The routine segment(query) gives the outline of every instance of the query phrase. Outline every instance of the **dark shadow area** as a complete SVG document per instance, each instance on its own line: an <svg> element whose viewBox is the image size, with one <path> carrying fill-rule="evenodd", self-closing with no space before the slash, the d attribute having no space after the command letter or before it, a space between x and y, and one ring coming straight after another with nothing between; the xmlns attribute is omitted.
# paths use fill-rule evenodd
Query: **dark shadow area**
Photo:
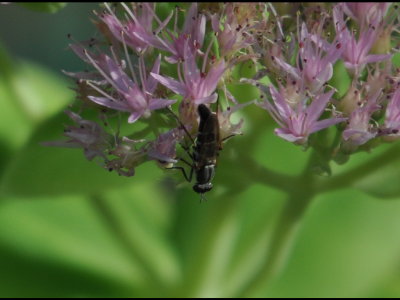
<svg viewBox="0 0 400 300"><path fill-rule="evenodd" d="M106 278L102 278L93 273L86 272L75 268L68 264L59 264L41 260L16 252L15 249L9 249L3 245L0 245L0 266L1 270L0 283L0 288L2 297L97 297L134 297L133 290L129 291L123 286Z"/></svg>
<svg viewBox="0 0 400 300"><path fill-rule="evenodd" d="M92 10L99 7L97 3L68 3L66 7L54 14L42 13L29 10L14 3L7 5L0 5L0 41L7 49L12 56L34 61L37 63L45 65L58 73L62 68L71 71L82 69L84 65L75 55L72 51L68 50L69 41L66 35L70 34L78 40L89 39L96 32L94 24L90 21L96 18L93 14Z"/></svg>

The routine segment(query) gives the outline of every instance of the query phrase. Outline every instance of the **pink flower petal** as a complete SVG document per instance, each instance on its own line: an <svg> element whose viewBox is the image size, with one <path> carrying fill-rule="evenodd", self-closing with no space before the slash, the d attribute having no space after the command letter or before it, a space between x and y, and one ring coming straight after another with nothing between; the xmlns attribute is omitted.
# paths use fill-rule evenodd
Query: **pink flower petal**
<svg viewBox="0 0 400 300"><path fill-rule="evenodd" d="M156 88L158 82L154 77L150 76L148 76L146 83L146 91L152 94ZM151 72L155 74L159 74L160 68L161 54L160 54L155 62Z"/></svg>
<svg viewBox="0 0 400 300"><path fill-rule="evenodd" d="M158 99L151 99L148 107L149 107L150 110L155 110L159 109L164 108L175 103L176 101L176 100Z"/></svg>
<svg viewBox="0 0 400 300"><path fill-rule="evenodd" d="M372 63L381 61L386 60L391 58L393 56L390 54L378 54L374 55L369 55L364 58L363 63Z"/></svg>
<svg viewBox="0 0 400 300"><path fill-rule="evenodd" d="M81 45L79 44L69 44L69 46L77 56L87 63L90 64L91 64L90 60L87 57L85 53L85 50L91 57L95 57L95 55L91 53L87 50Z"/></svg>
<svg viewBox="0 0 400 300"><path fill-rule="evenodd" d="M151 77L152 76L159 82L165 86L170 89L177 94L185 96L186 94L186 89L185 85L170 77L165 77L154 73L150 73Z"/></svg>
<svg viewBox="0 0 400 300"><path fill-rule="evenodd" d="M286 101L280 93L276 90L274 86L270 85L270 92L274 102L277 112L284 120L288 120L290 116L294 114L294 112L290 106L288 105Z"/></svg>
<svg viewBox="0 0 400 300"><path fill-rule="evenodd" d="M132 112L128 119L128 123L133 123L135 122L141 117L142 113L140 112Z"/></svg>
<svg viewBox="0 0 400 300"><path fill-rule="evenodd" d="M109 108L114 109L121 111L129 111L129 109L128 105L122 102L117 102L104 97L100 97L88 96L89 99L94 102L98 104Z"/></svg>
<svg viewBox="0 0 400 300"><path fill-rule="evenodd" d="M173 55L174 56L171 56L165 57L165 59L168 63L172 64L176 64L178 61L177 57Z"/></svg>
<svg viewBox="0 0 400 300"><path fill-rule="evenodd" d="M279 58L275 56L274 59L275 62L285 71L290 74L297 80L301 79L300 78L300 74L297 68L295 68L292 66L288 64Z"/></svg>
<svg viewBox="0 0 400 300"><path fill-rule="evenodd" d="M194 99L194 103L197 105L204 104L213 103L217 100L218 96L215 92L214 94L211 95L206 97Z"/></svg>
<svg viewBox="0 0 400 300"><path fill-rule="evenodd" d="M226 69L225 62L226 61L222 60L218 63L219 64L212 67L204 79L203 83L209 93L213 92L216 88L220 80Z"/></svg>
<svg viewBox="0 0 400 300"><path fill-rule="evenodd" d="M200 72L197 66L195 59L195 55L192 53L190 53L189 48L187 43L186 42L185 49L185 57L186 57L185 61L183 65L184 69L184 75L185 81L187 85L191 85L192 83L197 82L200 80Z"/></svg>
<svg viewBox="0 0 400 300"><path fill-rule="evenodd" d="M345 129L343 133L343 139L346 141L350 139L351 139L353 143L357 144L355 145L360 145L364 144L369 140L375 137L377 135L376 134L365 131L353 129Z"/></svg>
<svg viewBox="0 0 400 300"><path fill-rule="evenodd" d="M296 142L304 139L306 137L301 136L297 136L293 135L293 133L289 130L285 128L278 128L274 130L274 133L278 136L290 142Z"/></svg>
<svg viewBox="0 0 400 300"><path fill-rule="evenodd" d="M193 24L193 18L196 18L198 9L196 8L198 7L197 3L192 3L191 7L190 7L188 12L185 17L185 22L184 24L182 33L185 34L190 34L192 30Z"/></svg>
<svg viewBox="0 0 400 300"><path fill-rule="evenodd" d="M124 96L129 107L135 111L139 111L144 110L147 106L147 98L145 94L138 87L134 86L128 91L129 92L124 94Z"/></svg>
<svg viewBox="0 0 400 300"><path fill-rule="evenodd" d="M110 77L113 81L119 92L124 93L128 92L129 88L133 86L134 86L134 84L132 80L128 77L119 65L117 65L115 61L108 56L106 54L104 57L104 63L103 63L107 69L108 70L104 70Z"/></svg>
<svg viewBox="0 0 400 300"><path fill-rule="evenodd" d="M309 107L307 109L307 114L310 121L313 122L317 120L321 115L325 108L335 91L333 90L332 90L327 93L321 95L317 98L313 100Z"/></svg>
<svg viewBox="0 0 400 300"><path fill-rule="evenodd" d="M309 134L313 133L315 132L326 128L337 124L341 122L343 122L347 120L347 118L329 118L331 119L327 119L319 121L314 124L309 132Z"/></svg>
<svg viewBox="0 0 400 300"><path fill-rule="evenodd" d="M74 78L82 80L89 80L92 82L96 83L96 85L103 85L107 84L107 82L101 75L96 72L70 72L63 70L61 71L66 75L71 77Z"/></svg>

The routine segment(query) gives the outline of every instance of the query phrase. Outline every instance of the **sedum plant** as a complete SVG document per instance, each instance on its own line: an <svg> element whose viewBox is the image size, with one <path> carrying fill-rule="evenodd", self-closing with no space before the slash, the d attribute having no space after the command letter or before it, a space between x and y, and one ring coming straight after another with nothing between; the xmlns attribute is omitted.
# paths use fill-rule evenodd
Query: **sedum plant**
<svg viewBox="0 0 400 300"><path fill-rule="evenodd" d="M353 153L370 150L380 144L397 140L400 134L398 71L391 61L396 50L398 14L396 5L385 3L350 3L303 5L296 4L296 9L280 4L257 3L251 6L237 3L193 4L160 10L155 3L106 4L96 13L96 23L101 35L83 42L74 42L70 46L77 56L88 64L90 70L74 73L66 71L67 75L75 79L78 102L76 111L66 111L75 124L67 127L64 133L68 140L47 144L52 145L82 148L89 161L96 158L104 168L125 176L134 176L136 167L147 161L155 161L163 168L180 168L182 161L193 168L183 157L190 155L190 148L199 132L198 105L204 104L217 114L219 125L219 148L225 139L241 133L243 119L236 123L231 120L231 115L249 105L256 105L267 112L278 125L274 132L278 137L307 149L311 148L325 159L315 163L317 172L331 174L329 162L333 160L340 164L345 163ZM227 84L248 84L256 86L260 92L258 99L245 102L233 96ZM250 77L237 76L234 71L247 62L255 70ZM334 87L337 76L347 76L347 87ZM97 111L97 118L85 119L86 110Z"/></svg>
<svg viewBox="0 0 400 300"><path fill-rule="evenodd" d="M398 191L382 189L374 173L392 162L398 154L398 146L386 147L399 138L399 104L398 63L395 58L398 47L398 10L395 4L380 3L274 4L207 3L171 5L137 3L133 4L104 4L95 14L95 23L100 33L85 41L72 41L70 48L89 66L85 71L67 70L63 72L76 81L74 88L78 99L66 113L72 122L65 128L63 141L45 143L52 146L81 148L88 160L94 160L104 169L129 177L133 183L141 177L139 166L149 161L157 163L162 169L181 167L191 168L184 162L191 159L193 141L198 137L200 118L197 107L203 104L218 116L221 146L225 138L244 134L231 139L220 153L213 202L220 201L214 215L210 208L208 217L215 218L205 230L208 239L213 241L238 203L230 200L238 198L252 185L261 184L283 192L288 197L264 252L251 273L237 285L231 284L226 293L219 291L219 295L253 296L263 294L284 267L300 221L313 199L327 192L355 186L374 195L387 196ZM261 156L279 139L308 154L308 161L298 164L305 168L297 174L280 173L251 157L266 130L273 132L275 137L262 143ZM187 269L188 286L184 280L176 286L165 284L164 288L172 295L194 295L197 280ZM208 251L200 247L195 253L199 255L199 263L191 262L194 270L204 270ZM360 152L372 153L373 159L354 168L352 162L357 159ZM152 278L162 277L150 270ZM193 221L202 224L197 214ZM154 286L163 285L155 279ZM386 171L386 176L397 178Z"/></svg>

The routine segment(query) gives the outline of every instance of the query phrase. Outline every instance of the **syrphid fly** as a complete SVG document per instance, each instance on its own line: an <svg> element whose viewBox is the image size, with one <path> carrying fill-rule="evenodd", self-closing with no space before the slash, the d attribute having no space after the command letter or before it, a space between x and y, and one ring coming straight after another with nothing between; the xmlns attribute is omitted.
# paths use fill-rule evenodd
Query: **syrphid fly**
<svg viewBox="0 0 400 300"><path fill-rule="evenodd" d="M188 176L183 167L176 166L172 169L180 169L188 182L192 182L193 173L195 173L196 180L193 186L193 190L201 195L201 200L204 200L204 194L210 191L213 187L212 181L214 177L217 163L218 152L222 149L222 142L228 138L221 140L220 135L220 126L217 113L213 112L204 104L200 104L197 109L197 111L199 118L199 124L197 133L194 140L181 122L181 125L192 142L192 146L191 149L185 148L191 159L191 162L181 159L185 163L190 166L190 172Z"/></svg>
<svg viewBox="0 0 400 300"><path fill-rule="evenodd" d="M196 182L193 188L194 191L202 195L211 190L213 186L211 182L215 174L215 169L217 162L218 153L221 148L220 141L218 116L207 108L203 103L198 106L198 112L200 120L198 131L193 152L193 169L196 174Z"/></svg>

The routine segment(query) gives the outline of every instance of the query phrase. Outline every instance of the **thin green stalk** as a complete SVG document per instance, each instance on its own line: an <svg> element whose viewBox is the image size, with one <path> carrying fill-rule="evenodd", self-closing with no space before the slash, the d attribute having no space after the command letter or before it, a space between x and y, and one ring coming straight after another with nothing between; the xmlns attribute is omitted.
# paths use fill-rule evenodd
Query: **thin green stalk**
<svg viewBox="0 0 400 300"><path fill-rule="evenodd" d="M237 202L232 194L228 194L218 198L218 202L214 203L214 208L203 218L207 221L202 229L202 234L196 242L196 246L191 254L193 258L192 263L186 270L184 275L184 279L181 286L179 286L169 294L169 296L176 297L197 297L201 287L207 279L207 275L210 267L209 262L215 248L214 245L217 244L221 236L221 229L225 224L227 219L234 213L237 206Z"/></svg>
<svg viewBox="0 0 400 300"><path fill-rule="evenodd" d="M108 205L106 200L102 197L98 195L92 195L90 198L92 205L111 232L112 232L120 243L122 247L126 249L127 252L132 259L135 264L139 263L144 272L142 276L143 276L148 285L142 289L146 293L142 296L148 295L145 291L153 291L155 296L165 294L167 289L164 284L160 279L158 275L152 267L148 264L146 259L143 257L143 253L137 250L138 248L133 245L126 231L123 227L118 218L113 214L111 209Z"/></svg>
<svg viewBox="0 0 400 300"><path fill-rule="evenodd" d="M285 206L275 227L274 232L268 246L268 251L265 259L259 270L254 277L254 280L239 292L239 297L249 297L256 296L256 292L265 287L270 281L283 267L289 249L292 243L297 226L314 195L314 181L313 170L315 158L319 155L314 151L310 157L309 161L303 172L299 177L290 179L290 185L286 185L288 196Z"/></svg>
<svg viewBox="0 0 400 300"><path fill-rule="evenodd" d="M290 191L297 182L296 177L276 172L269 169L259 164L249 157L244 157L240 160L242 160L242 170L250 170L247 174L249 182L254 183L261 183L261 184L285 191Z"/></svg>
<svg viewBox="0 0 400 300"><path fill-rule="evenodd" d="M316 185L316 189L319 193L342 188L349 186L371 173L375 171L383 166L391 163L399 158L399 152L400 150L398 146L394 146L389 149L373 159L367 161L367 162L344 173L330 178L324 178L319 180Z"/></svg>
<svg viewBox="0 0 400 300"><path fill-rule="evenodd" d="M292 242L297 225L312 198L312 194L305 194L299 200L299 194L295 193L290 194L283 210L277 223L272 237L269 243L268 253L264 262L257 273L254 280L239 293L238 297L251 297L256 296L256 292L269 283L271 278L279 272L282 268L286 259L287 251Z"/></svg>

